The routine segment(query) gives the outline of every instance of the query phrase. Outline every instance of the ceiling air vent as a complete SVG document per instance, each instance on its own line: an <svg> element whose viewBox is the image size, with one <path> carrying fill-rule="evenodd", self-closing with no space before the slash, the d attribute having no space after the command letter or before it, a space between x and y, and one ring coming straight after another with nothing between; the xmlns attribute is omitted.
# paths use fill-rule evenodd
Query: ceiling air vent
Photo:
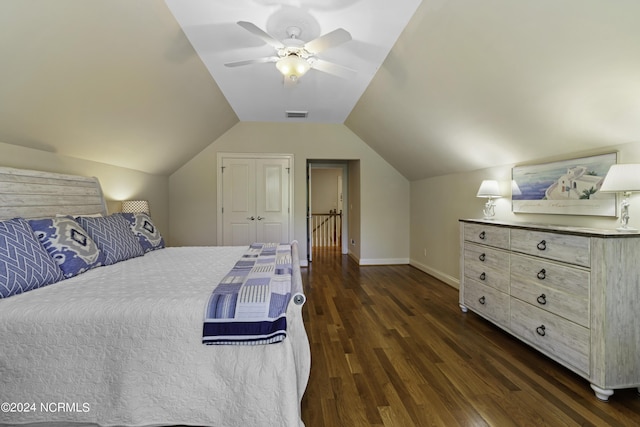
<svg viewBox="0 0 640 427"><path fill-rule="evenodd" d="M308 111L286 111L286 117L289 118L299 119L302 118L307 118L308 114Z"/></svg>

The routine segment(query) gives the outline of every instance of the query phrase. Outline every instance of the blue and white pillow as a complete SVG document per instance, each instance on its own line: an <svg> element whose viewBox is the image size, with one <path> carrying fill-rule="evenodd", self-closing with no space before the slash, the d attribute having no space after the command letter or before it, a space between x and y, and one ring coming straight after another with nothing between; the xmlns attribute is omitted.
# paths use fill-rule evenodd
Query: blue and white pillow
<svg viewBox="0 0 640 427"><path fill-rule="evenodd" d="M87 232L89 236L93 239L100 250L105 255L104 265L109 265L132 258L144 255L144 251L136 236L131 232L128 221L120 215L113 214L106 217L79 217L75 219Z"/></svg>
<svg viewBox="0 0 640 427"><path fill-rule="evenodd" d="M63 279L63 273L38 240L26 220L19 218L0 222L0 298L5 298L22 293L54 283Z"/></svg>
<svg viewBox="0 0 640 427"><path fill-rule="evenodd" d="M164 239L157 228L153 223L149 215L145 213L121 213L121 215L129 222L131 230L137 237L145 252L144 253L165 247Z"/></svg>
<svg viewBox="0 0 640 427"><path fill-rule="evenodd" d="M35 234L49 254L58 265L67 279L95 267L103 265L105 257L85 230L70 216L33 220L28 221Z"/></svg>

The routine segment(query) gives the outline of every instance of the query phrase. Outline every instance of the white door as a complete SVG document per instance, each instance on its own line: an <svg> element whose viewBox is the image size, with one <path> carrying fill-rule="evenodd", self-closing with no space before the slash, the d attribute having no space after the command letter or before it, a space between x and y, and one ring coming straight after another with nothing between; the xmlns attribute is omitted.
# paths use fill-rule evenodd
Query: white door
<svg viewBox="0 0 640 427"><path fill-rule="evenodd" d="M223 245L232 246L247 245L256 241L256 197L255 159L224 158L222 166L222 178L223 182L222 199L223 231Z"/></svg>
<svg viewBox="0 0 640 427"><path fill-rule="evenodd" d="M221 163L221 187L222 245L229 246L247 245L256 242L290 242L290 158L273 158L223 157Z"/></svg>
<svg viewBox="0 0 640 427"><path fill-rule="evenodd" d="M271 242L282 243L289 242L289 209L289 159L255 159L256 181L256 242Z"/></svg>

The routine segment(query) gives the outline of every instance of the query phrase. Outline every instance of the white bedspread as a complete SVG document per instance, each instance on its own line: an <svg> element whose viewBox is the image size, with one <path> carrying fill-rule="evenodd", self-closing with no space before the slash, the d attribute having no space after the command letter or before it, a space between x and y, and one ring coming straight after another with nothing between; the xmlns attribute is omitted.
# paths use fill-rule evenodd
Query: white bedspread
<svg viewBox="0 0 640 427"><path fill-rule="evenodd" d="M156 425L179 424L206 426L301 426L299 403L306 387L310 366L308 341L302 323L301 305L290 304L287 313L289 317L289 336L282 343L259 346L208 346L202 344L202 322L205 303L211 292L246 248L242 247L186 247L163 249L107 267L101 267L60 283L0 301L0 402L33 403L34 412L0 412L0 424L20 424L40 422L87 422L102 425Z"/></svg>

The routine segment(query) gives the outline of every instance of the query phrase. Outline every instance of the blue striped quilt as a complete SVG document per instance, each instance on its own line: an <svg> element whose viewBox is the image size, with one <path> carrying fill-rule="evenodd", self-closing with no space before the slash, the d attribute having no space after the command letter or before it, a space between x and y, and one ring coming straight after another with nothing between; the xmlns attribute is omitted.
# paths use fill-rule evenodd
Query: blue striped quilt
<svg viewBox="0 0 640 427"><path fill-rule="evenodd" d="M213 291L206 305L203 332L203 344L212 345L216 344L249 345L268 344L282 341L286 336L287 324L285 314L291 297L292 275L291 244L263 243L254 243L234 266Z"/></svg>

